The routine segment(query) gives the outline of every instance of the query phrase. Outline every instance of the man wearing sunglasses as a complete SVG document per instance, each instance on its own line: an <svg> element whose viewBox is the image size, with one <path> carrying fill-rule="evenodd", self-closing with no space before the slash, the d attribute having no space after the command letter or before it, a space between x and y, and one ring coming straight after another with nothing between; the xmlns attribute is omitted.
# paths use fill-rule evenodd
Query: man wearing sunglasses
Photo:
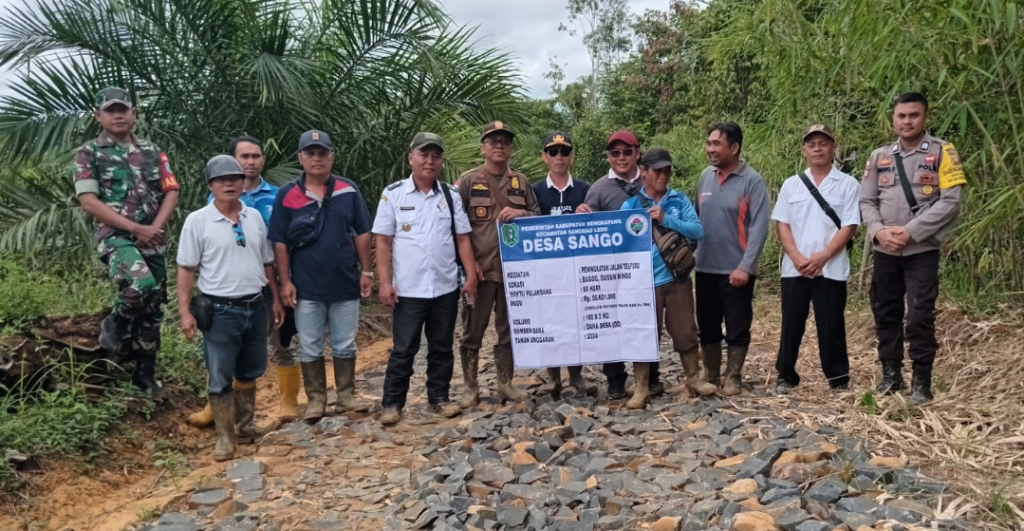
<svg viewBox="0 0 1024 531"><path fill-rule="evenodd" d="M304 421L314 423L324 416L327 404L327 381L324 351L324 342L329 331L337 398L335 409L337 413L369 411L370 403L357 398L355 393L356 337L359 315L359 299L371 296L373 282L370 255L370 219L362 196L353 181L333 174L334 152L330 137L324 131L310 130L300 135L298 159L304 171L297 179L282 186L276 198L270 228L280 280L283 304L295 309L295 323L300 339L300 361L303 383L308 400L303 416Z"/></svg>
<svg viewBox="0 0 1024 531"><path fill-rule="evenodd" d="M569 171L574 161L573 146L571 136L563 132L553 132L545 137L542 158L550 170L545 182L538 182L533 185L533 190L539 204L542 215L551 215L572 214L582 204L590 187L587 183L573 179ZM582 366L572 366L568 368L570 386L583 393L594 394L597 390L596 386L582 377ZM562 390L561 368L554 367L547 370L550 381L538 390L543 394L560 395Z"/></svg>
<svg viewBox="0 0 1024 531"><path fill-rule="evenodd" d="M639 142L632 132L622 130L614 133L609 137L606 146L606 156L610 168L607 176L599 179L591 186L584 203L577 209L578 213L618 211L626 201L635 196L644 183L638 163L640 157ZM625 386L627 378L625 364L621 362L603 364L603 371L608 380L608 399L619 400L628 396ZM660 380L659 364L650 364L649 386L650 396L657 396L664 393L664 387Z"/></svg>
<svg viewBox="0 0 1024 531"><path fill-rule="evenodd" d="M493 310L498 338L493 350L500 398L504 401L522 402L528 399L528 394L512 384L514 365L511 334L499 247L499 237L496 220L506 224L519 217L540 215L540 209L530 184L525 176L509 167L514 133L501 121L494 121L484 126L481 136L481 152L485 160L484 164L463 174L457 182L458 192L470 220L471 230L470 234L479 282L475 305L463 308L463 335L460 345L460 356L466 388L458 406L464 408L474 407L479 401L479 350Z"/></svg>
<svg viewBox="0 0 1024 531"><path fill-rule="evenodd" d="M276 307L275 316L281 313L276 283L267 283L275 276L274 259L265 225L259 212L239 201L243 189L244 173L236 160L229 155L217 155L210 160L205 171L208 185L214 196L213 203L188 215L179 238L177 289L182 332L190 342L197 335L197 321L190 308L197 274L200 293L212 303L212 323L203 332L203 353L208 372L208 395L217 435L213 458L218 461L230 460L234 456L236 435L249 436L256 432L253 422L255 410L255 381L265 373L267 361L267 303ZM271 301L266 300L264 289L268 284Z"/></svg>

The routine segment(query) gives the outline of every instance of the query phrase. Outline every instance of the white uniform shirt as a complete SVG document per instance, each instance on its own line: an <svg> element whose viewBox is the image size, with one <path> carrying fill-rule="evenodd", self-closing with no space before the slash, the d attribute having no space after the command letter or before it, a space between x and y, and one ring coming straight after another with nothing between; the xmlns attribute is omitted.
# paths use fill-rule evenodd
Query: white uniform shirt
<svg viewBox="0 0 1024 531"><path fill-rule="evenodd" d="M270 242L267 238L267 229L259 211L244 205L238 216L246 244L245 248L238 244L232 221L227 218L212 203L191 213L186 219L179 238L177 261L178 265L199 269L198 288L204 294L220 297L233 298L251 296L260 293L267 282L264 265L272 264L274 260Z"/></svg>
<svg viewBox="0 0 1024 531"><path fill-rule="evenodd" d="M455 229L457 234L467 234L471 232L471 227L457 190L447 184L435 182L435 187L425 194L417 189L411 177L386 187L378 207L372 230L375 234L393 236L392 257L393 284L399 297L434 298L450 293L458 288L455 242L451 230L451 215L444 193L438 186L448 186L452 196L455 218Z"/></svg>
<svg viewBox="0 0 1024 531"><path fill-rule="evenodd" d="M774 221L789 224L798 252L808 258L816 252L824 251L839 229L819 205L798 175L787 178L781 189L771 216ZM859 194L860 185L857 180L833 167L818 188L824 198L832 207L844 227L860 225ZM822 275L830 280L848 281L850 269L848 253L844 250L830 259L822 269ZM784 254L781 269L782 277L801 277L789 256ZM813 185L814 181L808 168L806 172Z"/></svg>

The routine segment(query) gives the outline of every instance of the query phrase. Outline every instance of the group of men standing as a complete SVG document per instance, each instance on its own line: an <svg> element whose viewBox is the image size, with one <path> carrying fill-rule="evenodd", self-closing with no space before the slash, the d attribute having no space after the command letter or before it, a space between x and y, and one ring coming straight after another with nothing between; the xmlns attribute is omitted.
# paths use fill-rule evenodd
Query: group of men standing
<svg viewBox="0 0 1024 531"><path fill-rule="evenodd" d="M231 459L238 440L254 438L255 382L266 371L269 336L281 391L280 418L297 418L297 390L304 385L308 401L302 418L313 423L326 413L327 389L324 341L329 333L338 412L366 412L371 406L354 392L359 299L372 293L371 231L376 239L375 265L381 302L393 310L393 342L384 383L380 422L393 425L401 419L422 334L427 338L427 399L430 410L449 418L480 402L480 351L493 312L497 336L493 349L497 393L502 401L525 401L530 395L513 384L514 363L497 228L519 217L645 209L661 231L675 231L697 246L694 279L667 266L657 245L652 245L657 328L667 332L684 368L685 382L674 393L738 395L747 386L741 377L750 344L757 265L773 218L785 254L782 265L782 323L776 392L787 393L799 384L796 360L810 306L814 306L822 368L832 389L848 389L849 375L844 316L849 272L848 246L863 215L876 257L871 293L883 370L879 393L903 390L904 295L910 304L905 327L913 363L912 402L931 400L930 377L935 354L934 307L938 289L938 250L944 236L955 223L964 176L954 147L924 133L928 101L914 93L898 97L892 119L900 140L872 153L861 184L835 167L836 138L825 125L811 126L803 137L802 152L809 168L785 181L772 212L766 182L741 156L744 135L737 123L718 123L707 130L708 161L691 198L671 188L674 167L669 152L655 147L642 154L636 136L626 130L611 134L605 147L610 171L590 185L571 176L575 148L570 134L556 131L545 137L542 155L550 174L534 184L509 166L515 133L499 120L481 130L482 165L461 175L454 187L439 180L444 164L444 139L428 131L414 136L408 150L411 175L385 188L372 223L356 183L333 174L334 150L328 134L314 130L302 134L297 149L303 174L278 190L262 178L263 150L258 138L240 136L206 165L209 205L188 215L178 243L178 298L182 332L191 340L200 330L209 376L207 409L190 417L195 425L216 425L215 460ZM164 153L130 133L136 112L126 91L110 87L97 93L95 117L105 131L76 154L76 190L84 209L97 219L99 255L120 290L112 312L102 325L101 345L114 354L129 347L137 362L134 381L143 390L159 396L154 370L166 290L165 226L176 205L178 186ZM657 363L634 363L634 386L628 390L625 363L605 363L609 400L629 398L627 408L644 408L651 397L665 392ZM454 330L461 305L463 332L458 350L465 384L457 404L448 398L454 366ZM598 391L578 367L568 367L569 385L588 395ZM562 393L562 370L552 367L541 393ZM290 343L296 332L301 342L297 359Z"/></svg>

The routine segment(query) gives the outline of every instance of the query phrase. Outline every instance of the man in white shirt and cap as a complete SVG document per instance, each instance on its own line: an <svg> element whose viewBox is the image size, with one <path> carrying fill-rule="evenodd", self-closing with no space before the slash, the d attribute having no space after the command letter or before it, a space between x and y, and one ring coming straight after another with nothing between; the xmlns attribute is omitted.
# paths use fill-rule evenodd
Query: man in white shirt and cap
<svg viewBox="0 0 1024 531"><path fill-rule="evenodd" d="M844 315L847 297L847 282L850 269L847 247L860 223L859 195L860 185L856 179L842 172L833 165L836 143L832 132L826 125L813 125L804 134L801 152L809 165L808 169L786 180L779 193L771 219L777 222L778 237L785 252L781 268L782 331L776 367L778 372L777 393L787 394L801 382L795 367L810 307L813 303L818 336L818 349L823 371L832 389L847 390L849 385L849 368Z"/></svg>

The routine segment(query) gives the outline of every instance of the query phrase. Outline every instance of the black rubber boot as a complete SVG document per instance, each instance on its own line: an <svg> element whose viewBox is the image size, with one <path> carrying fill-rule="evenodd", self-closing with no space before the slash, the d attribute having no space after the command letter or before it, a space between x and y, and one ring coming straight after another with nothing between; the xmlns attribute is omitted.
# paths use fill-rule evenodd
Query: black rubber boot
<svg viewBox="0 0 1024 531"><path fill-rule="evenodd" d="M152 353L138 353L137 356L135 369L133 375L133 384L145 393L150 395L153 400L161 400L164 395L163 390L155 378L155 373L156 355Z"/></svg>
<svg viewBox="0 0 1024 531"><path fill-rule="evenodd" d="M920 365L914 362L913 367L913 372L911 386L912 393L909 399L910 403L916 406L920 406L933 400L934 396L931 390L932 369L932 365Z"/></svg>
<svg viewBox="0 0 1024 531"><path fill-rule="evenodd" d="M876 388L876 392L881 395L891 395L904 389L904 381L902 375L902 362L898 360L882 360L882 380Z"/></svg>
<svg viewBox="0 0 1024 531"><path fill-rule="evenodd" d="M111 312L102 322L99 340L101 347L105 349L109 355L116 355L121 352L124 338L131 324L131 320Z"/></svg>
<svg viewBox="0 0 1024 531"><path fill-rule="evenodd" d="M725 374L725 381L719 392L725 396L734 396L740 394L744 388L743 384L742 371L747 356L748 350L748 346L737 346L729 345L727 355L727 366Z"/></svg>

